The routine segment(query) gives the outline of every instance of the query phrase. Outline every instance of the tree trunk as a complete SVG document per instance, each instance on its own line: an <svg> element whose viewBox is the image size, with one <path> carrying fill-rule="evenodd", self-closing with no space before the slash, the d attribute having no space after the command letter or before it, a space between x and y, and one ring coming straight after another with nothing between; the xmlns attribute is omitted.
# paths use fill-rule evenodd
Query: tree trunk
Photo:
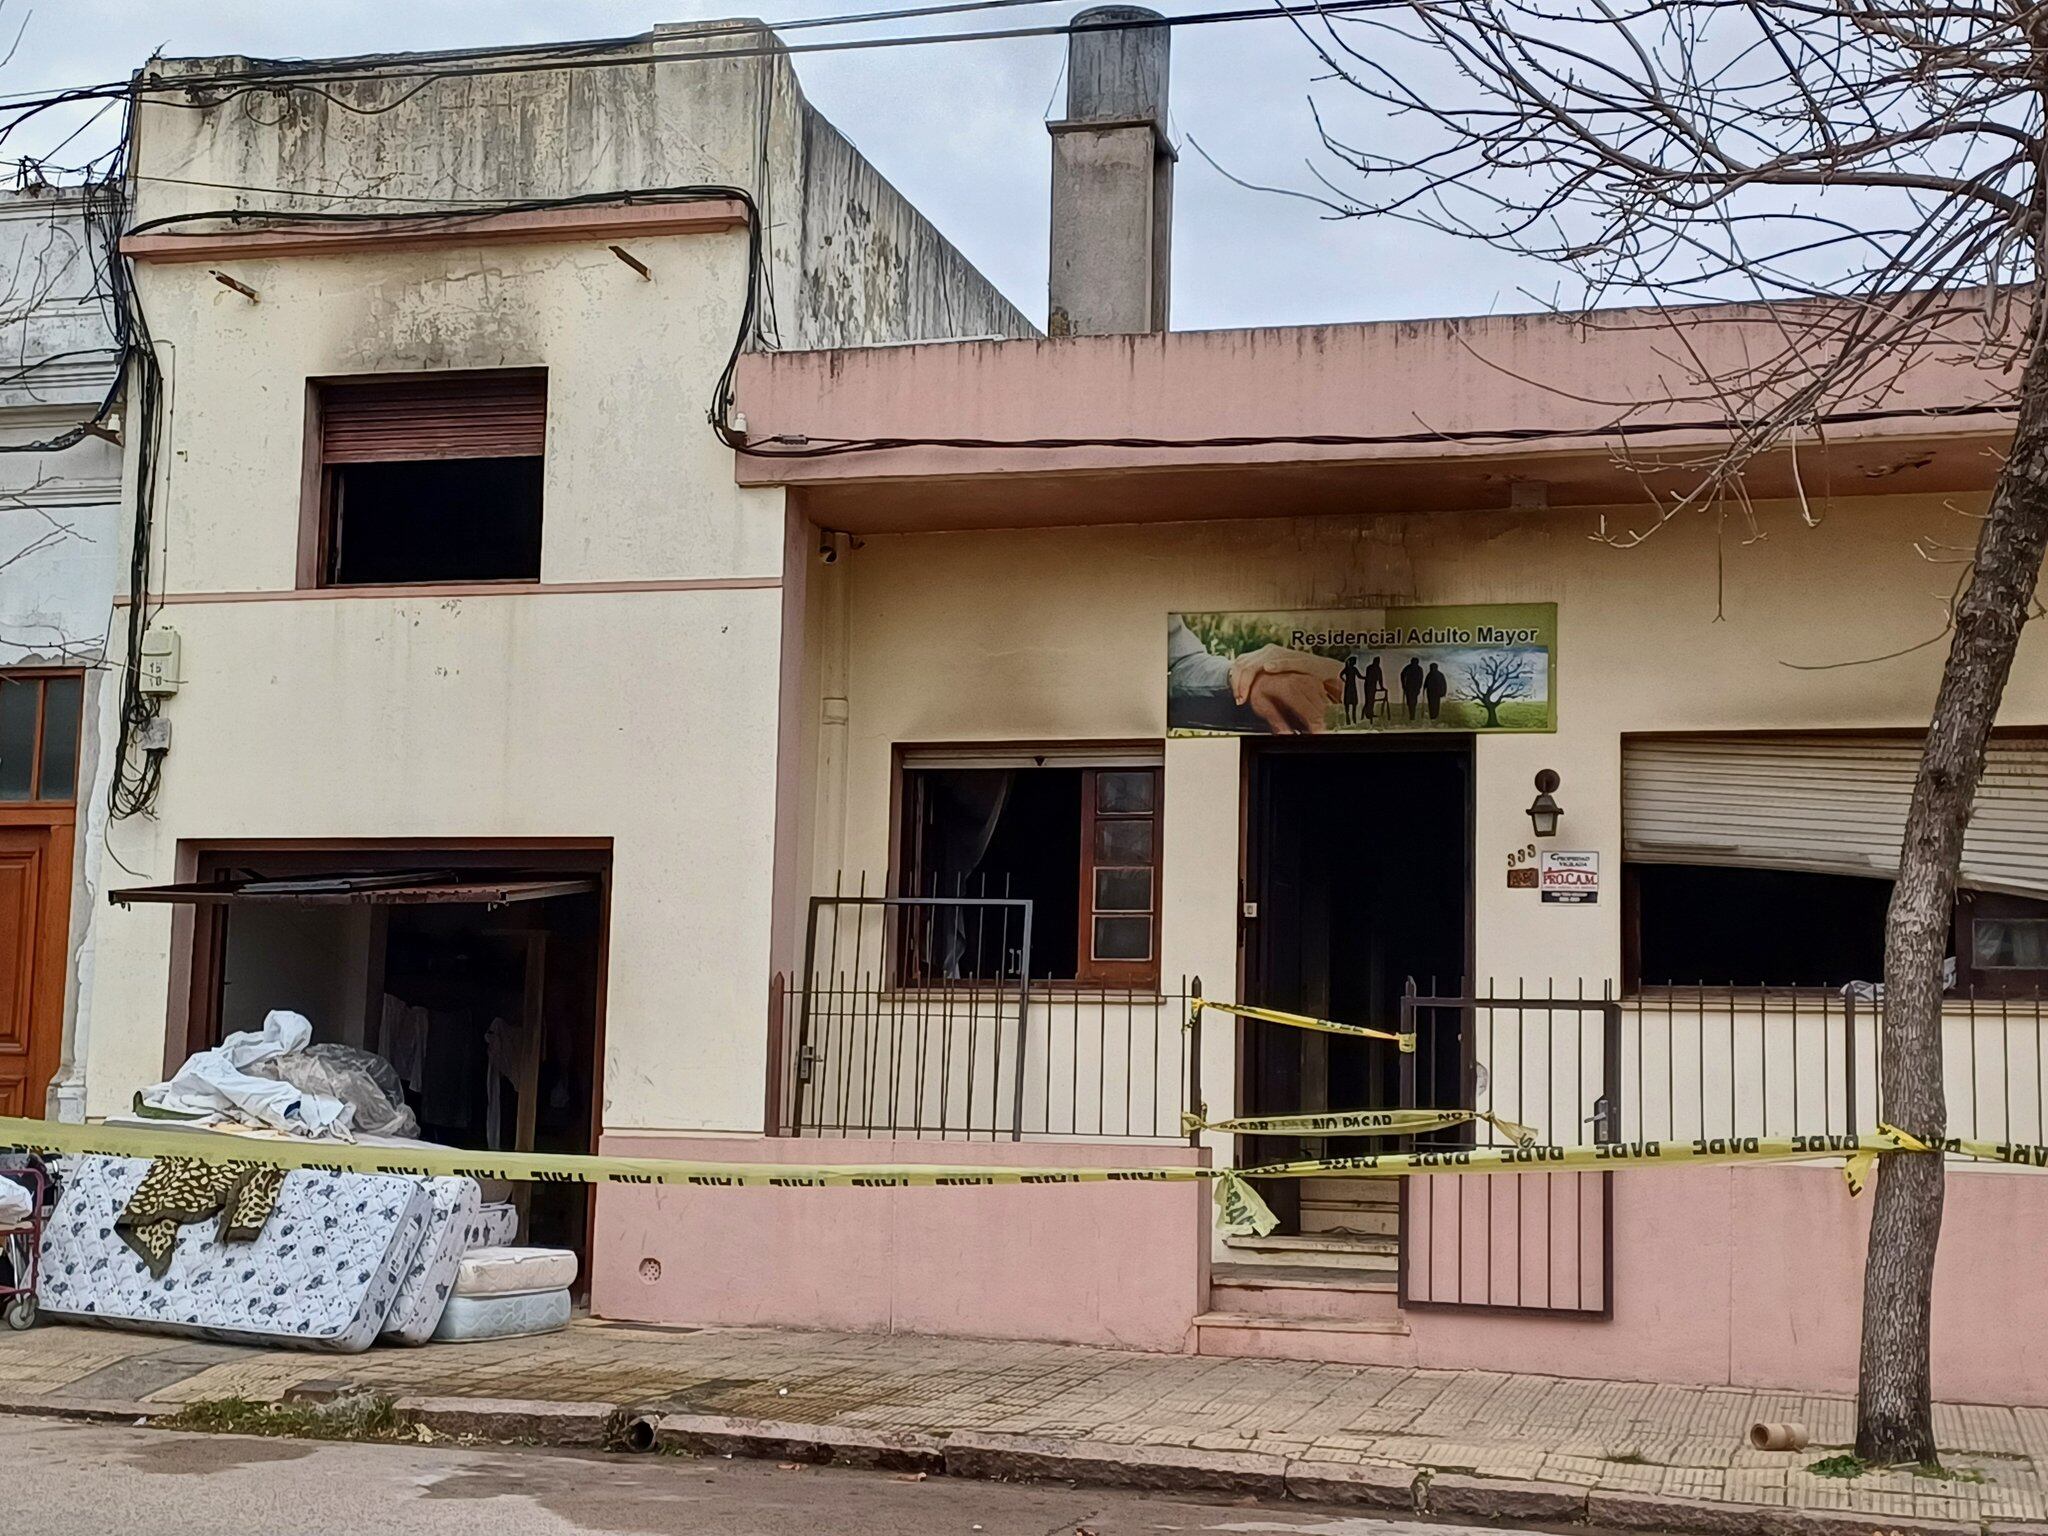
<svg viewBox="0 0 2048 1536"><path fill-rule="evenodd" d="M1964 833L1993 725L2048 546L2048 346L2037 308L2014 440L1992 496L1969 577L1955 612L1953 632L1907 818L1900 867L1886 920L1881 1101L1885 1120L1923 1139L1936 1140L1947 1133L1942 1058L1942 968ZM1881 1160L1866 1263L1856 1454L1873 1463L1932 1461L1937 1457L1931 1415L1930 1318L1932 1279L1943 1209L1944 1159L1903 1153Z"/></svg>

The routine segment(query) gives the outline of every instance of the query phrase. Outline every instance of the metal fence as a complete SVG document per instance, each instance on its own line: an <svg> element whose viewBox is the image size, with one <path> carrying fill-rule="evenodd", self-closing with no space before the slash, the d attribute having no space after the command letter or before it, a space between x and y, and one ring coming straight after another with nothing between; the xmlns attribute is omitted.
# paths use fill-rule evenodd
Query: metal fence
<svg viewBox="0 0 2048 1536"><path fill-rule="evenodd" d="M1031 902L998 895L894 897L859 893L812 898L803 970L775 979L770 1117L778 1133L787 1135L956 1139L1070 1138L1163 1141L1178 1139L1188 1094L1187 985L1147 992L1051 980L1031 973Z"/></svg>
<svg viewBox="0 0 2048 1536"><path fill-rule="evenodd" d="M1427 1105L1427 1086L1462 1071L1463 1104L1530 1126L1546 1143L1843 1133L1870 1129L1886 1117L1881 1090L1883 1003L1866 989L1830 990L1735 986L1666 988L1618 998L1610 985L1484 985L1479 998L1419 998L1411 1004L1418 1046L1409 1069ZM2048 996L1989 997L1954 992L1944 1004L1944 1066L1950 1136L2039 1144L2048 1135ZM1501 1134L1484 1124L1470 1133L1481 1145L1501 1144Z"/></svg>
<svg viewBox="0 0 2048 1536"><path fill-rule="evenodd" d="M1403 1029L1415 1032L1417 1049L1402 1061L1403 1102L1423 1107L1447 1107L1426 1086L1455 1083L1459 1104L1499 1118L1444 1129L1416 1139L1421 1148L1507 1144L1523 1126L1541 1143L1629 1142L1849 1133L1871 1129L1887 1118L1881 1095L1883 1004L1868 988L1839 991L1752 987L1662 989L1617 1000L1610 987L1479 988L1479 996L1409 996L1403 1003ZM1604 1315L1612 1308L1612 1175L1602 1172L1535 1172L1478 1178L1417 1174L1403 1180L1399 1285L1404 1304ZM1961 1138L2041 1144L2048 1124L2047 998L1960 994L1946 998L1943 1017L1948 1133Z"/></svg>

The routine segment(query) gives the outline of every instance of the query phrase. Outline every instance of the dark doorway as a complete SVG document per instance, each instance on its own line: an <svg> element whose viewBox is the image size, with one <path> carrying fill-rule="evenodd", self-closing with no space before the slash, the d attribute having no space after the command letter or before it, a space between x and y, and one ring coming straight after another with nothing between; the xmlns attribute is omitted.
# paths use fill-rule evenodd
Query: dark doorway
<svg viewBox="0 0 2048 1536"><path fill-rule="evenodd" d="M1247 1003L1396 1032L1400 1021L1400 997L1411 978L1423 992L1457 993L1466 974L1469 940L1471 762L1467 745L1418 749L1321 743L1261 748L1252 759L1250 818L1250 897L1257 905L1246 947ZM1401 1102L1402 1057L1393 1044L1246 1021L1242 1027L1246 1114L1273 1114L1397 1107ZM1429 1108L1458 1105L1463 1074L1460 1042L1423 1039L1415 1056L1415 1103ZM1317 1139L1250 1137L1241 1162L1393 1150L1387 1137ZM1286 1180L1263 1191L1289 1231L1299 1224L1299 1181Z"/></svg>

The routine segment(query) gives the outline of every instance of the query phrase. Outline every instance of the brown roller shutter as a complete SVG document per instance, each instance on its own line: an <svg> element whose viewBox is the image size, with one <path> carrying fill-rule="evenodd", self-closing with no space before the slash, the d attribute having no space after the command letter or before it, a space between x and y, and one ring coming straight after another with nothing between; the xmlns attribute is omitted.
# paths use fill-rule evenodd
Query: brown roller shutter
<svg viewBox="0 0 2048 1536"><path fill-rule="evenodd" d="M433 374L323 384L320 399L322 461L330 464L485 458L543 457L546 420L546 377L541 371Z"/></svg>

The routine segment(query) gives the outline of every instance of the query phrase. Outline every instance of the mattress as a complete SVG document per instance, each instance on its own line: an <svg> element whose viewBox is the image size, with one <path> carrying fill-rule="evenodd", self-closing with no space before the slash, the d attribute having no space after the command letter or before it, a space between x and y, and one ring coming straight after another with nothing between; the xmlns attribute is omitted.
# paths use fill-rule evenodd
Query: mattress
<svg viewBox="0 0 2048 1536"><path fill-rule="evenodd" d="M233 1342L355 1353L368 1347L383 1326L430 1225L431 1199L423 1180L403 1175L296 1169L287 1174L272 1214L254 1241L224 1243L211 1222L185 1225L164 1276L155 1279L113 1225L149 1166L149 1159L88 1155L69 1160L60 1198L45 1228L38 1294L43 1311L53 1317Z"/></svg>
<svg viewBox="0 0 2048 1536"><path fill-rule="evenodd" d="M479 1218L481 1204L477 1183L467 1177L438 1177L426 1181L431 1205L426 1235L405 1276L381 1331L385 1342L409 1345L423 1344L432 1336Z"/></svg>
<svg viewBox="0 0 2048 1536"><path fill-rule="evenodd" d="M485 1202L470 1227L471 1236L466 1248L513 1246L517 1244L519 1236L518 1212L515 1206L508 1202Z"/></svg>
<svg viewBox="0 0 2048 1536"><path fill-rule="evenodd" d="M499 1246L475 1249L461 1257L453 1288L453 1294L470 1297L527 1294L567 1289L577 1277L577 1258L573 1252L558 1249Z"/></svg>
<svg viewBox="0 0 2048 1536"><path fill-rule="evenodd" d="M469 1342L519 1337L556 1331L568 1325L571 1309L569 1293L565 1290L515 1295L474 1296L452 1295L432 1336L436 1342Z"/></svg>

